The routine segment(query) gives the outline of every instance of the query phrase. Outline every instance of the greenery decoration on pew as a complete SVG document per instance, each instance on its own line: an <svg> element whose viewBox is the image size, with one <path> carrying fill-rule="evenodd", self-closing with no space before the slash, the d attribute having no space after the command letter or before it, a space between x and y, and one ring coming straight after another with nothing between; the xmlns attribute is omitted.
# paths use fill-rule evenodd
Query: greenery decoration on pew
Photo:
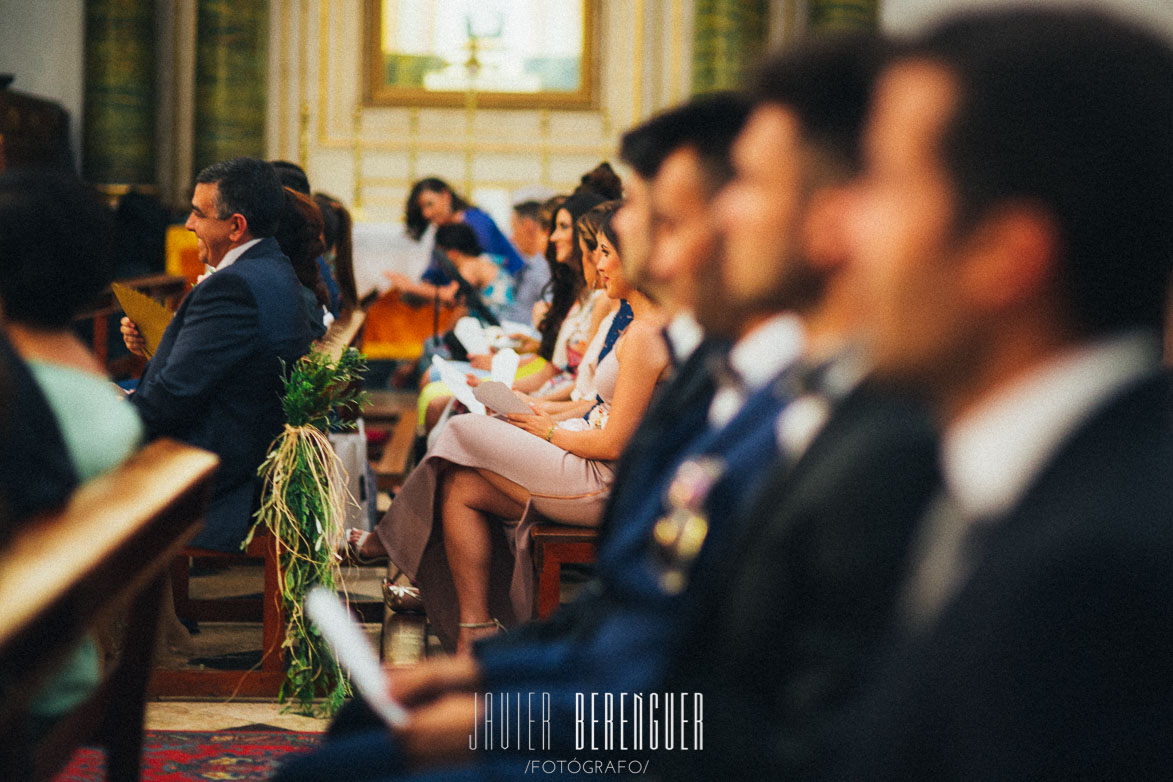
<svg viewBox="0 0 1173 782"><path fill-rule="evenodd" d="M281 702L293 701L299 714L332 716L350 693L350 685L317 630L304 620L303 607L305 593L316 584L336 591L342 584L339 562L335 554L342 540L347 489L343 467L326 436L331 424L339 425L336 413L341 407L361 410L368 396L359 390L367 358L351 347L336 361L326 354L314 350L295 363L285 383L283 405L287 423L258 471L265 483L257 520L243 546L248 546L258 526L264 525L280 542L279 578L286 619L286 679L278 695ZM342 422L342 427L353 428L354 423ZM324 695L319 705L314 700Z"/></svg>

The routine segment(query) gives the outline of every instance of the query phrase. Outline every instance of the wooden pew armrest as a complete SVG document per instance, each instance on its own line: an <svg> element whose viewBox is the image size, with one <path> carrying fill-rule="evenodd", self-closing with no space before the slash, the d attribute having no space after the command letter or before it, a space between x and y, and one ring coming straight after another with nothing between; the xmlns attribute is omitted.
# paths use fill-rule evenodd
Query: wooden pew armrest
<svg viewBox="0 0 1173 782"><path fill-rule="evenodd" d="M219 461L214 454L167 439L152 442L114 470L79 487L61 511L39 517L20 528L0 553L0 665L5 670L29 670L31 661L42 661L81 636L98 615L123 595L132 594L165 567L175 552L195 533L210 491L210 478Z"/></svg>

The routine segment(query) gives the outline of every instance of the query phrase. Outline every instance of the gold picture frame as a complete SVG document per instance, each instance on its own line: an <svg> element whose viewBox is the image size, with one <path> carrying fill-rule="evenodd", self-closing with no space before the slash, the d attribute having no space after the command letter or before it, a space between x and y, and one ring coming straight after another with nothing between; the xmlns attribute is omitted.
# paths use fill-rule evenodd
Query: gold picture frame
<svg viewBox="0 0 1173 782"><path fill-rule="evenodd" d="M484 0L466 5L467 13L450 0L364 0L364 105L381 106L466 107L474 94L476 105L483 108L550 109L591 109L597 107L596 0ZM541 38L531 30L526 51L515 45L519 38L515 33L526 21L521 15L533 13L559 13L558 21L573 30L560 38L562 50L534 51ZM396 29L394 15L406 7L429 10L431 18L415 18L403 32L414 39L411 51L402 51L384 31ZM437 13L448 14L442 19L443 29L438 32ZM446 48L441 49L436 42L442 38ZM461 31L464 40L456 47Z"/></svg>

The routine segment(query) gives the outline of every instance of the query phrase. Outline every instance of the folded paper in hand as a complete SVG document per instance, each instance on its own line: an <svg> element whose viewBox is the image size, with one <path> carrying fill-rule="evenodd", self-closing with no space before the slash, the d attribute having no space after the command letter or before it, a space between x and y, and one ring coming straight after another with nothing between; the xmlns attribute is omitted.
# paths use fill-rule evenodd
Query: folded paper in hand
<svg viewBox="0 0 1173 782"><path fill-rule="evenodd" d="M332 591L320 586L311 589L305 599L305 612L326 641L339 665L347 672L353 685L375 712L391 727L399 728L406 725L409 719L407 710L390 696L387 677L369 641Z"/></svg>
<svg viewBox="0 0 1173 782"><path fill-rule="evenodd" d="M490 346L483 327L477 319L470 316L466 316L459 319L453 329L453 333L469 355L487 355L490 351Z"/></svg>
<svg viewBox="0 0 1173 782"><path fill-rule="evenodd" d="M475 396L464 375L441 357L437 355L432 355L432 363L439 373L440 379L449 389L452 393L470 412L484 415L486 411L484 406Z"/></svg>
<svg viewBox="0 0 1173 782"><path fill-rule="evenodd" d="M491 379L512 388L520 361L518 354L511 348L507 348L500 351L493 356L491 364Z"/></svg>
<svg viewBox="0 0 1173 782"><path fill-rule="evenodd" d="M477 399L487 407L500 413L526 415L533 414L533 411L523 397L503 383L493 380L489 380L481 383L472 390Z"/></svg>
<svg viewBox="0 0 1173 782"><path fill-rule="evenodd" d="M150 297L128 286L116 282L111 284L111 288L127 317L134 323L146 344L146 353L148 357L155 353L166 329L174 315L169 309Z"/></svg>

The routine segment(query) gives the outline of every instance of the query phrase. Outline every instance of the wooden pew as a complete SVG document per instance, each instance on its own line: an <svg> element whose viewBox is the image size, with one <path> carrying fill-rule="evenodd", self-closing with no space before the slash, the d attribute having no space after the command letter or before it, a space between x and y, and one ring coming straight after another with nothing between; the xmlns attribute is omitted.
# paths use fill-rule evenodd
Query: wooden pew
<svg viewBox="0 0 1173 782"><path fill-rule="evenodd" d="M258 669L248 671L234 670L178 670L156 669L151 681L151 693L160 696L222 697L233 695L261 697L276 697L285 678L284 657L281 646L285 635L285 617L280 593L279 572L279 548L275 539L265 530L258 530L246 551L232 553L192 547L184 548L172 563L172 592L177 614L186 619L198 621L262 622L262 659ZM195 599L190 596L189 562L193 558L234 562L262 561L264 571L264 582L261 600L245 597ZM346 348L359 340L365 315L360 309L342 312L314 347L337 360ZM382 622L382 602L353 602L351 607L360 613L365 622Z"/></svg>
<svg viewBox="0 0 1173 782"><path fill-rule="evenodd" d="M598 528L592 527L544 523L534 526L531 532L535 564L539 579L535 618L547 618L558 608L560 600L561 565L566 564L587 564L595 562L598 542Z"/></svg>
<svg viewBox="0 0 1173 782"><path fill-rule="evenodd" d="M107 779L138 780L141 749L144 695L155 647L155 633L168 562L197 529L206 506L217 458L208 452L170 440L159 440L146 446L118 468L79 487L63 510L27 523L0 552L0 670L9 686L0 704L0 780L47 779L70 758L73 747L94 738L107 750ZM121 660L94 695L58 723L35 747L17 739L25 733L30 700L86 633L110 620L112 613L130 604Z"/></svg>
<svg viewBox="0 0 1173 782"><path fill-rule="evenodd" d="M417 393L402 391L378 391L370 394L370 402L363 415L369 430L382 430L387 432L387 440L373 467L376 476L377 488L382 491L394 491L399 487L413 465L413 455L417 431Z"/></svg>

